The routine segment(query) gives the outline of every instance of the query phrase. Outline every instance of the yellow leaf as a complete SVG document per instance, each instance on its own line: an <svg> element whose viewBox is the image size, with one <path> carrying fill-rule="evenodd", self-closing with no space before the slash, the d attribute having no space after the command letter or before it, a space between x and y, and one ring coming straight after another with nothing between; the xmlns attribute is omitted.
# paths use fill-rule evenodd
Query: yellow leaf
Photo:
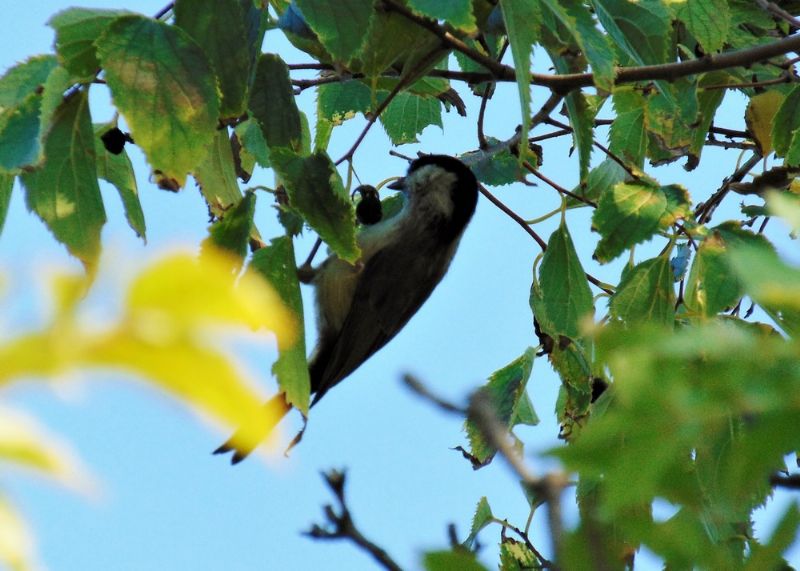
<svg viewBox="0 0 800 571"><path fill-rule="evenodd" d="M35 419L18 411L0 407L0 460L34 471L53 479L57 482L75 490L87 493L94 491L95 487L90 476L69 446L54 435L47 432Z"/></svg>
<svg viewBox="0 0 800 571"><path fill-rule="evenodd" d="M752 133L754 140L759 147L764 157L773 151L771 135L774 118L785 97L782 93L775 91L766 91L766 92L753 96L750 100L745 117L748 130Z"/></svg>
<svg viewBox="0 0 800 571"><path fill-rule="evenodd" d="M123 329L111 335L105 335L90 343L84 352L83 364L88 366L113 367L144 377L160 388L172 394L205 416L223 423L227 428L252 427L252 430L240 431L238 444L254 444L263 438L262 424L273 420L276 425L278 420L265 417L264 398L254 385L247 381L229 357L209 347L200 344L191 336L175 337L156 340L149 338L141 338L135 329Z"/></svg>
<svg viewBox="0 0 800 571"><path fill-rule="evenodd" d="M188 329L211 325L248 325L252 327L265 327L275 333L281 346L291 346L296 335L296 327L293 315L284 307L278 296L264 279L253 272L245 272L236 283L236 276L229 270L232 266L229 253L207 251L200 259L187 253L180 253L164 258L141 273L131 285L126 306L130 317L144 327L152 327L154 336L166 333L162 328L167 325L181 329Z"/></svg>
<svg viewBox="0 0 800 571"><path fill-rule="evenodd" d="M33 537L23 519L12 504L4 496L0 496L0 538L0 561L9 569L13 571L32 571L41 567L35 563Z"/></svg>

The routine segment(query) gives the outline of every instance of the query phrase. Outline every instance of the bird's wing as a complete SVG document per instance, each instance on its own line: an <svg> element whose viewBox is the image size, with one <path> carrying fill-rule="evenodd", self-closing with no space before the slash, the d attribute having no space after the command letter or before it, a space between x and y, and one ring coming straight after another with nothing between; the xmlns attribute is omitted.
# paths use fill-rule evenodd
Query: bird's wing
<svg viewBox="0 0 800 571"><path fill-rule="evenodd" d="M415 257L398 256L400 248L409 248L410 244L399 244L376 253L366 264L359 279L350 310L338 335L323 339L317 358L311 365L311 384L315 403L332 387L352 372L396 335L427 299L446 271L452 254L446 249L431 256L422 250ZM409 267L395 267L398 259L411 260Z"/></svg>

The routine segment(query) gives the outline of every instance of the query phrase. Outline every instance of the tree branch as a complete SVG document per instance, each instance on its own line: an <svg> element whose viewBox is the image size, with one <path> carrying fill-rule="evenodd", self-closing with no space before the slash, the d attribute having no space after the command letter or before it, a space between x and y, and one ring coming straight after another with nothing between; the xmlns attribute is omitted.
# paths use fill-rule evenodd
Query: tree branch
<svg viewBox="0 0 800 571"><path fill-rule="evenodd" d="M324 506L324 512L328 523L322 526L315 524L305 535L314 539L332 540L347 539L369 554L385 569L391 571L402 571L401 567L391 558L385 550L365 537L355 525L346 503L344 491L346 473L335 470L322 474L327 484L338 502L339 513L330 505Z"/></svg>

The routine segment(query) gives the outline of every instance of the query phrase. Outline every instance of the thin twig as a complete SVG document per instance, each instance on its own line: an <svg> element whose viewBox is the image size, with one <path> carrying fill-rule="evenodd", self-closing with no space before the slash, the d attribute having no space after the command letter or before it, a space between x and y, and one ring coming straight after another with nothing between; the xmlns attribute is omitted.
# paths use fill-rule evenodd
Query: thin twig
<svg viewBox="0 0 800 571"><path fill-rule="evenodd" d="M336 513L332 505L325 505L324 510L328 525L322 526L315 524L305 535L314 539L332 540L345 539L349 540L372 556L383 568L389 571L402 571L401 567L393 560L385 550L365 537L355 525L353 521L345 499L344 489L346 476L344 472L333 470L323 474L324 479L336 498L340 513Z"/></svg>
<svg viewBox="0 0 800 571"><path fill-rule="evenodd" d="M413 71L408 73L399 79L396 85L387 96L369 116L367 124L348 151L340 158L335 163L336 166L347 160L351 160L355 152L358 148L371 128L391 102L416 76ZM437 46L418 62L417 69L423 69L432 63L438 57L441 52L441 48Z"/></svg>
<svg viewBox="0 0 800 571"><path fill-rule="evenodd" d="M773 2L765 0L756 0L756 3L763 9L769 12L773 15L786 21L792 26L796 28L800 28L800 21L782 8Z"/></svg>
<svg viewBox="0 0 800 571"><path fill-rule="evenodd" d="M457 405L438 396L433 393L416 377L406 372L402 377L403 383L417 395L432 403L444 411L462 416L467 416L467 408Z"/></svg>
<svg viewBox="0 0 800 571"><path fill-rule="evenodd" d="M506 429L497 417L490 399L484 392L478 391L473 396L470 403L469 416L477 426L489 445L496 449L527 488L542 498L547 505L548 521L554 560L558 561L564 534L563 519L561 513L560 498L562 491L570 484L563 473L553 473L540 477L533 474L511 443Z"/></svg>
<svg viewBox="0 0 800 571"><path fill-rule="evenodd" d="M786 475L786 476L779 474L773 474L770 478L770 484L775 487L780 487L790 489L795 489L800 490L800 474Z"/></svg>
<svg viewBox="0 0 800 571"><path fill-rule="evenodd" d="M748 173L761 161L762 157L759 152L754 152L752 156L733 173L730 177L726 178L721 186L708 200L703 203L699 204L695 210L695 216L699 223L703 224L709 221L714 211L728 193L731 184L741 182Z"/></svg>
<svg viewBox="0 0 800 571"><path fill-rule="evenodd" d="M546 250L547 245L545 241L526 223L524 219L517 214L485 188L483 185L479 185L479 190L486 198L517 223L537 242L543 251Z"/></svg>
<svg viewBox="0 0 800 571"><path fill-rule="evenodd" d="M549 178L542 174L539 170L534 168L530 163L526 162L522 164L526 170L550 186L562 195L570 197L594 208L596 208L597 204L590 200L580 196L568 190Z"/></svg>
<svg viewBox="0 0 800 571"><path fill-rule="evenodd" d="M170 2L160 10L152 17L155 19L160 19L165 15L171 10L174 8L174 2Z"/></svg>
<svg viewBox="0 0 800 571"><path fill-rule="evenodd" d="M615 162L628 173L628 175L635 179L638 178L631 168L618 156L609 149L600 143L595 139L593 139L593 145L598 148L608 156L612 160ZM545 122L549 125L573 132L573 130L571 126L549 117Z"/></svg>

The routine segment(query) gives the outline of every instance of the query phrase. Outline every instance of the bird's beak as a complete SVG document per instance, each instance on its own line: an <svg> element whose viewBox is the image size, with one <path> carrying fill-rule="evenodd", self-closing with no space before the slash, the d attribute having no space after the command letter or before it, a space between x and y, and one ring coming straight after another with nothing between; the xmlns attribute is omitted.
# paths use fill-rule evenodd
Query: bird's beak
<svg viewBox="0 0 800 571"><path fill-rule="evenodd" d="M401 191L405 189L405 177L401 177L389 184L385 187L392 190Z"/></svg>

